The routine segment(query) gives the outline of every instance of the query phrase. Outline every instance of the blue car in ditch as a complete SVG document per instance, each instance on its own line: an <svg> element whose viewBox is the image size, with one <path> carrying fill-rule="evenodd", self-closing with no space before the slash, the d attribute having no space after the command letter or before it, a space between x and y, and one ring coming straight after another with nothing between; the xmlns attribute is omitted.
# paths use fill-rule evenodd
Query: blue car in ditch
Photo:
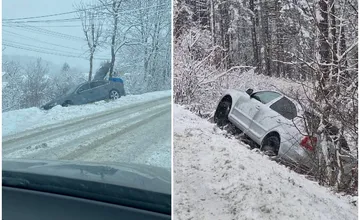
<svg viewBox="0 0 360 220"><path fill-rule="evenodd" d="M78 105L90 103L102 100L106 100L109 99L114 100L118 99L122 96L126 95L122 78L111 78L108 80L96 80L88 82L85 82L69 90L66 94L51 101L42 106L42 109L48 110L57 105L60 105L64 107L71 105Z"/></svg>

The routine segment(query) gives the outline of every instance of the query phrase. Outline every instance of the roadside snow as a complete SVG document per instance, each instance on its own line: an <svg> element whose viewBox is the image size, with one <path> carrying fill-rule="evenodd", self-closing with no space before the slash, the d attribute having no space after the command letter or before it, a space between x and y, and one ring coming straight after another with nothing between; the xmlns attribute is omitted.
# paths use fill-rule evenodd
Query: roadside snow
<svg viewBox="0 0 360 220"><path fill-rule="evenodd" d="M15 110L15 111L4 112L2 116L2 137L9 135L47 125L56 123L65 120L67 120L85 116L112 109L127 105L140 103L157 99L164 97L171 97L171 90L166 91L162 91L147 93L139 95L130 95L122 97L118 100L109 102L101 101L91 104L76 106L72 106L65 108L60 106L56 106L50 110L46 111L35 107L26 109Z"/></svg>
<svg viewBox="0 0 360 220"><path fill-rule="evenodd" d="M300 219L309 220L338 220L343 219L350 220L357 219L357 207L350 203L350 198L353 202L357 197L345 197L338 195L298 174L254 151L249 150L246 146L235 139L226 138L223 132L214 125L198 117L189 111L178 105L174 105L174 177L174 213L175 219L211 219L282 220Z"/></svg>

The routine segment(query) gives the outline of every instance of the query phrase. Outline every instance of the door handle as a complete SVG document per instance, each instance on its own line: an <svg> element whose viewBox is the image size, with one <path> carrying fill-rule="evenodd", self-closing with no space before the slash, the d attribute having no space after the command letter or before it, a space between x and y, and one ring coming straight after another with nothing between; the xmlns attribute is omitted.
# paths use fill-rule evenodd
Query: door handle
<svg viewBox="0 0 360 220"><path fill-rule="evenodd" d="M281 120L279 119L276 120L277 123L281 123Z"/></svg>
<svg viewBox="0 0 360 220"><path fill-rule="evenodd" d="M258 106L254 107L258 110L260 109L260 106Z"/></svg>

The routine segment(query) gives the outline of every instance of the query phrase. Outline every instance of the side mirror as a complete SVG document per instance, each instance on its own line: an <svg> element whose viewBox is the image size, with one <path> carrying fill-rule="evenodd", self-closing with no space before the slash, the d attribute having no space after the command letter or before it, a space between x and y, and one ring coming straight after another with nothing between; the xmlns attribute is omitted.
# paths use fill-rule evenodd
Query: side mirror
<svg viewBox="0 0 360 220"><path fill-rule="evenodd" d="M246 92L250 97L253 93L253 89L247 89Z"/></svg>

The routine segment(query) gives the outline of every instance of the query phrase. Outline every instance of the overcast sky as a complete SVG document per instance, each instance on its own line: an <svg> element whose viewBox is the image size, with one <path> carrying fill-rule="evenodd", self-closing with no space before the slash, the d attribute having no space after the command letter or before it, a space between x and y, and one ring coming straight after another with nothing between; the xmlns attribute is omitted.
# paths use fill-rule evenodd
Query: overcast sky
<svg viewBox="0 0 360 220"><path fill-rule="evenodd" d="M3 44L9 44L13 46L47 51L51 53L64 54L79 56L87 56L87 48L85 40L69 37L57 37L59 34L50 33L45 31L41 32L27 29L23 27L15 27L19 24L10 24L3 21ZM39 16L67 12L75 10L73 6L79 0L2 0L2 7L3 19L9 19L27 17ZM4 55L25 55L38 57L42 57L43 59L60 65L66 62L73 67L77 66L88 71L89 61L83 58L79 58L47 54L20 49L13 48L9 46L3 45L6 48L3 52ZM48 30L58 32L76 37L85 38L81 27L81 23L78 19L77 21L66 22L32 23L25 24ZM31 20L48 20L73 18L77 15L75 13L65 15L42 18L28 19ZM98 53L94 56L105 58L110 57L110 52L106 49L104 52ZM101 60L95 60L95 70L100 64Z"/></svg>

